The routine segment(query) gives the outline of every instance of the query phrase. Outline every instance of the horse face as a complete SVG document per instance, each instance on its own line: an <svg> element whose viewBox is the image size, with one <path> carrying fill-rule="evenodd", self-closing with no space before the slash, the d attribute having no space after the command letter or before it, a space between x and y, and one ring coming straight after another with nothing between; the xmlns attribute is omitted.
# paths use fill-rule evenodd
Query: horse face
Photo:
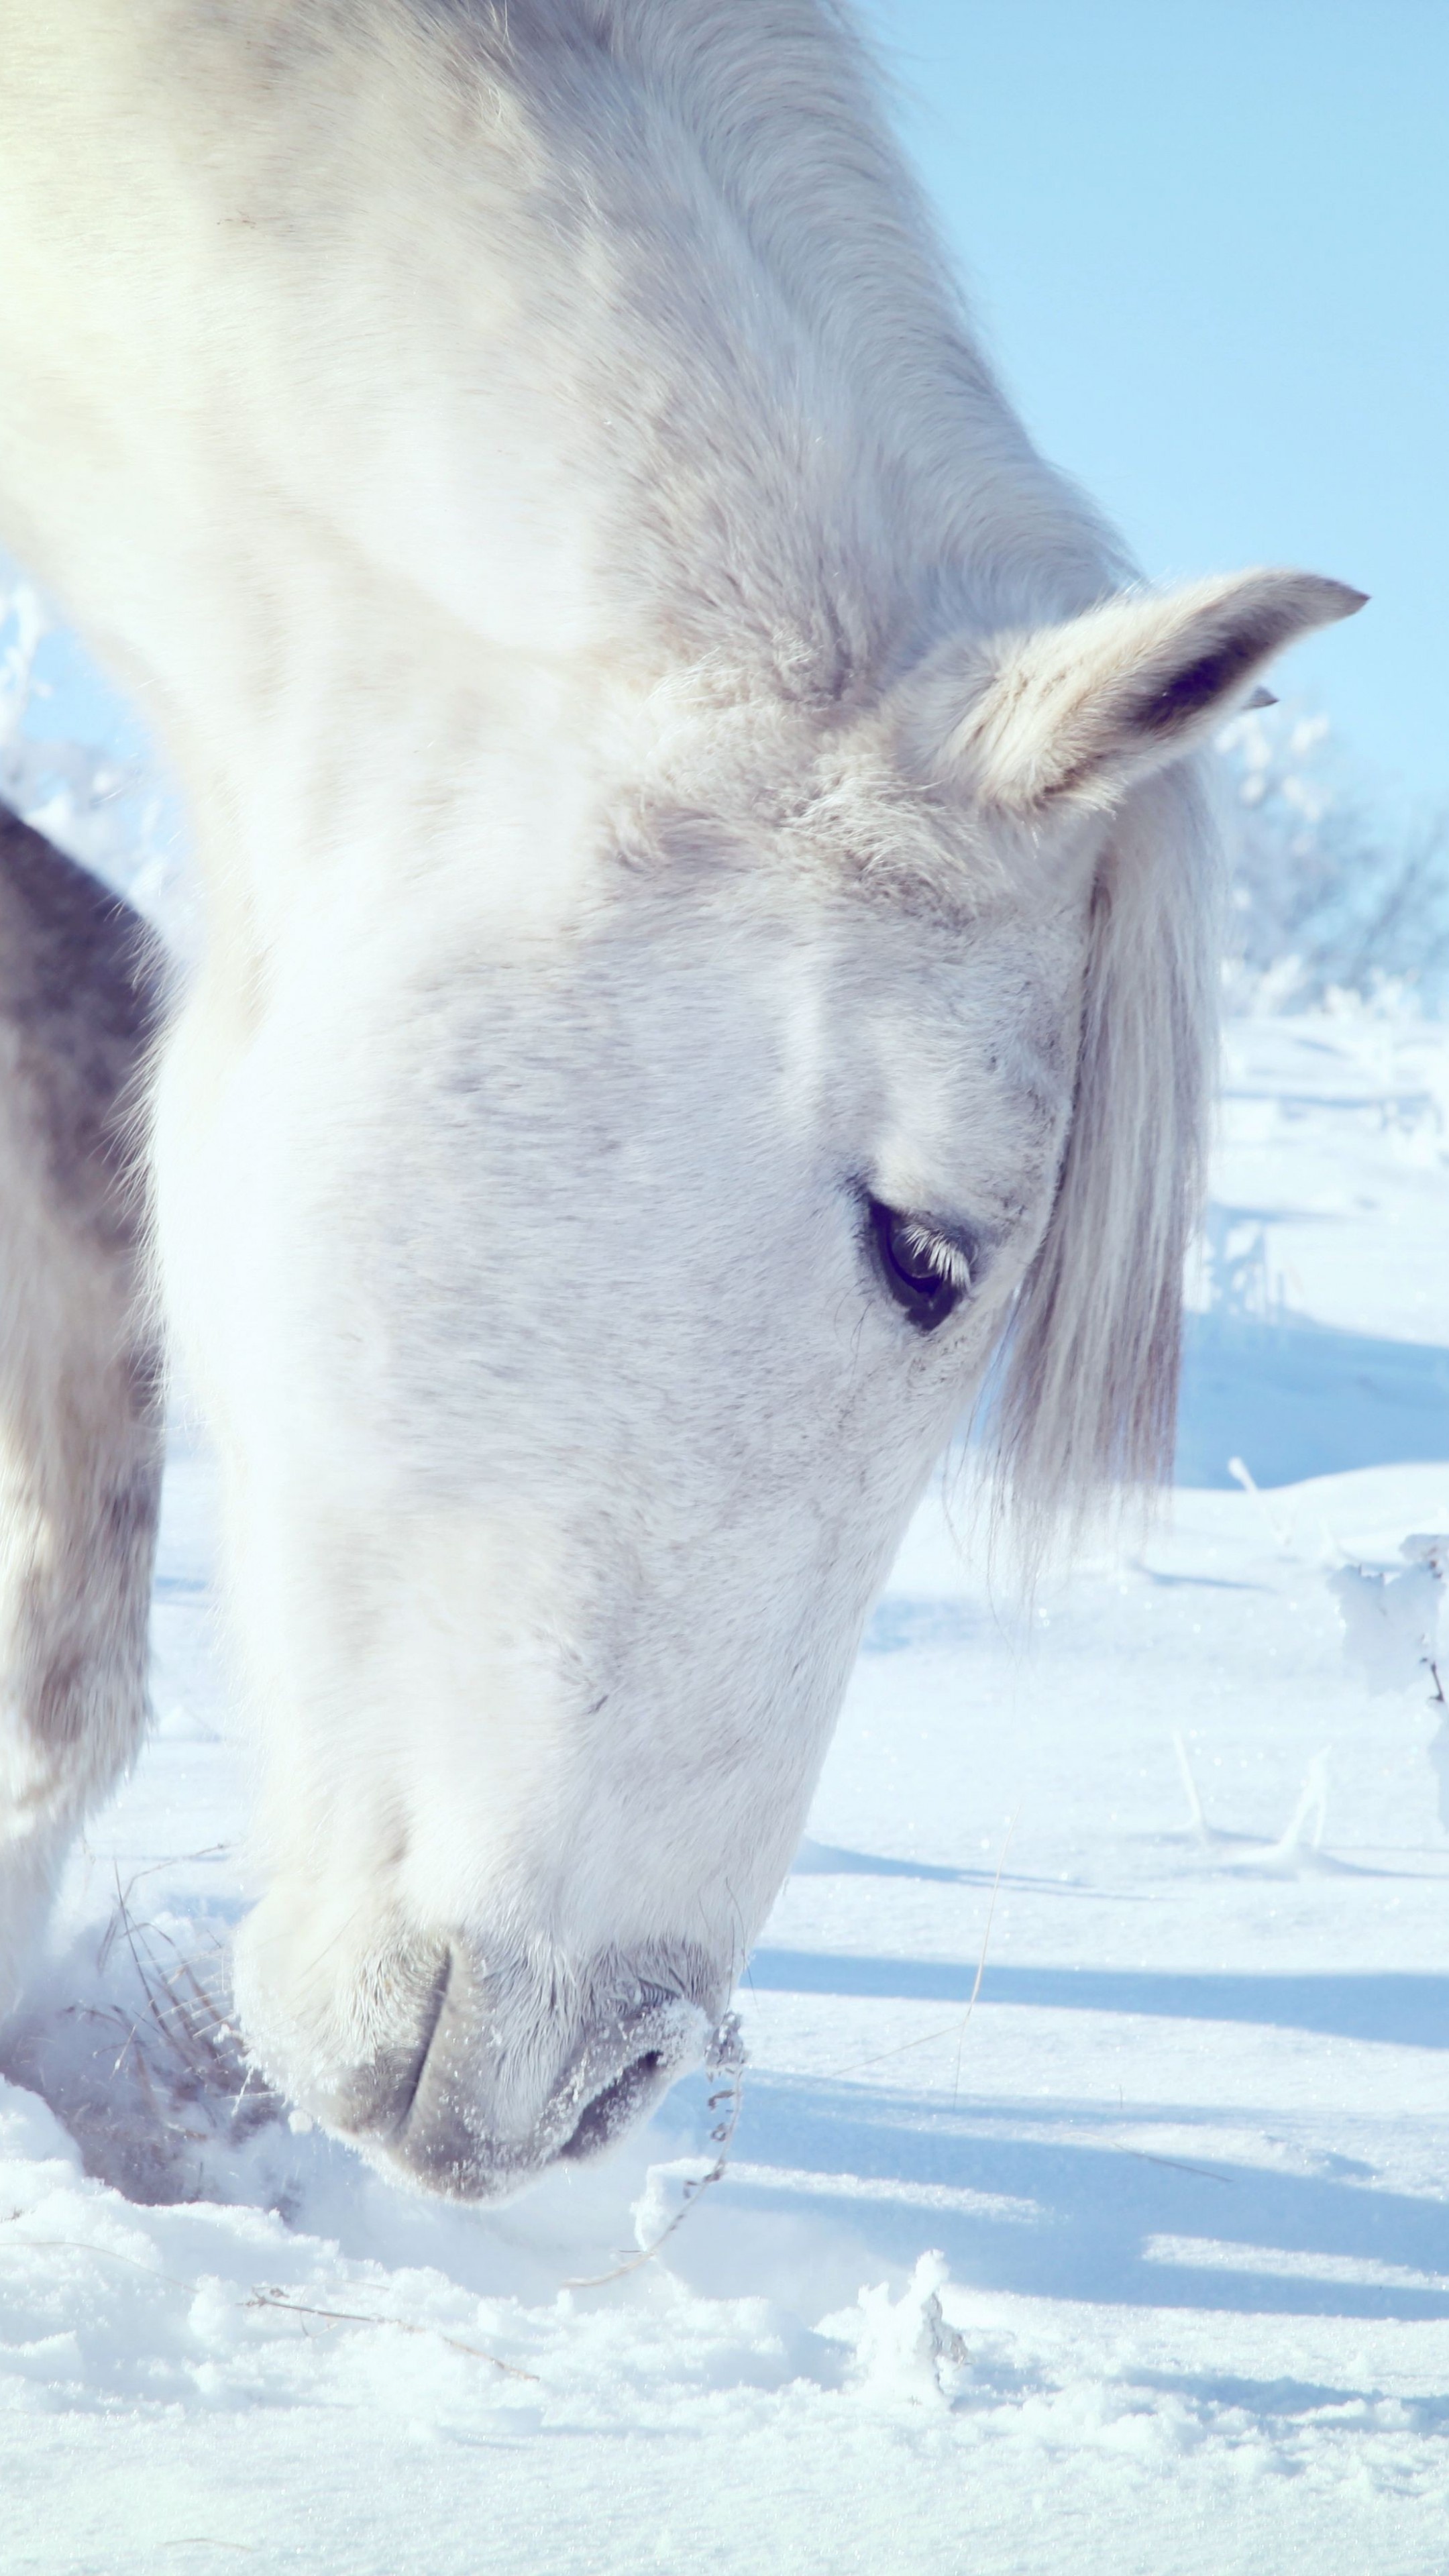
<svg viewBox="0 0 1449 2576"><path fill-rule="evenodd" d="M1033 638L944 646L837 751L821 738L775 768L773 815L748 758L731 842L725 760L638 849L483 918L475 870L434 868L407 905L324 902L294 917L245 1044L218 1083L166 1249L229 1468L230 1567L270 1740L272 1880L239 1953L242 2008L264 2060L299 2100L435 2187L484 2197L603 2144L703 2048L791 1857L868 1605L936 1454L978 1381L1025 1278L1026 1455L1048 1494L1154 1460L1171 1417L1181 1261L1207 1057L1206 884L1166 774L1288 635L1358 602L1336 585L1272 573L1109 606Z"/></svg>
<svg viewBox="0 0 1449 2576"><path fill-rule="evenodd" d="M241 2000L255 2043L296 2099L438 2188L488 2196L604 2141L701 2052L791 1858L868 1607L932 1462L979 1376L1047 1213L1071 1096L1083 924L1080 895L985 910L968 925L767 889L747 877L621 890L589 926L469 954L461 931L408 973L380 940L340 961L276 1006L233 1085L212 1147L211 1312L241 1620L269 1718L273 1881L241 1944Z"/></svg>

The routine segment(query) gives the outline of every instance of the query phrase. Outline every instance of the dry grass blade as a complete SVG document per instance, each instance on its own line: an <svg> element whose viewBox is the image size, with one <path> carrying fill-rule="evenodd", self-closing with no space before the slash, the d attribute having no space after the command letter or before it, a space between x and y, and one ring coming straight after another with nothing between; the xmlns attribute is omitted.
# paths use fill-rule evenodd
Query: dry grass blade
<svg viewBox="0 0 1449 2576"><path fill-rule="evenodd" d="M249 2310L272 2309L300 2317L311 2317L328 2323L390 2328L414 2336L432 2337L456 2351L485 2362L506 2375L537 2385L537 2375L433 2326L374 2313L339 2311L307 2304L292 2298L285 2290L263 2290L236 2304Z"/></svg>
<svg viewBox="0 0 1449 2576"><path fill-rule="evenodd" d="M957 2044L952 2097L953 2105L958 2101L965 2034L980 1994L988 1957L996 1906L1005 1866L1021 1813L1019 1805L1010 1821L994 1875L974 1981L963 2016L945 2025L939 2025L915 2038L834 2071L836 2078L847 2078L945 2038L956 2037Z"/></svg>
<svg viewBox="0 0 1449 2576"><path fill-rule="evenodd" d="M710 2137L718 2152L709 2170L685 2183L681 2206L656 2239L601 2275L570 2279L565 2285L571 2289L602 2287L628 2276L652 2261L689 2216L703 2192L724 2178L742 2104L745 2051L737 2015L730 2013L715 2033L706 2063L709 2072L725 2074L725 2087L707 2097L712 2113L727 2105L724 2116L711 2128Z"/></svg>
<svg viewBox="0 0 1449 2576"><path fill-rule="evenodd" d="M537 2375L435 2326L370 2312L339 2311L295 2300L285 2289L257 2289L243 2299L230 2299L221 2304L242 2313L266 2310L338 2324L390 2328L406 2334L432 2338L511 2377L537 2385ZM123 2266L195 2297L202 2293L203 2283L179 2276L116 2250L78 2239L21 2237L0 2241L0 2252L28 2252L34 2250L71 2250ZM16 2210L10 2216L17 2219L24 2214Z"/></svg>

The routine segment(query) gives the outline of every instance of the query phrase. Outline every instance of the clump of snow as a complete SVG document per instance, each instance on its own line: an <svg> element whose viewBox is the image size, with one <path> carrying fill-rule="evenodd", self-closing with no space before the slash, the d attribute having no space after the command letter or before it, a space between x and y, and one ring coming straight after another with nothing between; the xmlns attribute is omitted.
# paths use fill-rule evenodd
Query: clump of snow
<svg viewBox="0 0 1449 2576"><path fill-rule="evenodd" d="M716 2160L704 2155L688 2155L649 2165L643 2190L631 2207L635 2244L640 2254L652 2254L677 2225L691 2200L715 2172Z"/></svg>
<svg viewBox="0 0 1449 2576"><path fill-rule="evenodd" d="M1431 1678L1441 1699L1437 1668L1440 1658L1439 1629L1449 1570L1449 1536L1418 1533L1403 1541L1400 1552L1407 1566L1400 1572L1357 1565L1342 1567L1329 1578L1344 1621L1346 1652L1376 1694L1396 1692Z"/></svg>
<svg viewBox="0 0 1449 2576"><path fill-rule="evenodd" d="M875 2404L941 2407L949 2403L958 2374L969 2365L966 2339L944 2317L941 2294L949 2285L949 2266L938 2249L921 2254L906 2287L895 2300L886 2282L861 2288L855 2311L825 2320L820 2330L852 2344L855 2358L849 2382Z"/></svg>

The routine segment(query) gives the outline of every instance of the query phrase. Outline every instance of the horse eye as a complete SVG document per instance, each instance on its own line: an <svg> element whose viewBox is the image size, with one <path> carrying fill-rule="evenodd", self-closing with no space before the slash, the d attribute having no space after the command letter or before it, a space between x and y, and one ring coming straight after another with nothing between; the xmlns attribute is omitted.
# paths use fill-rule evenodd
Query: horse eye
<svg viewBox="0 0 1449 2576"><path fill-rule="evenodd" d="M867 1204L877 1267L889 1293L918 1330L931 1331L945 1321L970 1291L972 1283L970 1260L956 1243L934 1232L924 1221L869 1197Z"/></svg>

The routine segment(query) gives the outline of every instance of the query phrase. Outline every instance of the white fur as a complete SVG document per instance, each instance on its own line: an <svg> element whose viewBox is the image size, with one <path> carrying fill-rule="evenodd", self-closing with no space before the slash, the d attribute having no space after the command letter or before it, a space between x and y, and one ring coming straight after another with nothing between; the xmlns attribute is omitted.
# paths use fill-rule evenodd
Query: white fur
<svg viewBox="0 0 1449 2576"><path fill-rule="evenodd" d="M170 1316L221 1443L236 1626L269 1750L271 1885L243 1945L243 2000L265 2060L313 2107L448 2189L498 2190L625 2113L700 2043L787 1867L870 1598L935 1455L1015 1311L1016 1356L1001 1409L1007 1469L1031 1509L1160 1464L1212 1032L1213 842L1185 753L1288 635L1356 603L1336 586L1276 573L1103 607L1130 570L1088 507L1035 457L972 344L845 27L822 0L306 0L13 0L0 111L0 518L154 716L188 794L209 915L206 959L165 1051L155 1116L161 1259ZM972 1233L980 1279L961 1314L924 1337L887 1297L868 1253L862 1195ZM1178 718L1163 695L1212 648L1225 675Z"/></svg>

